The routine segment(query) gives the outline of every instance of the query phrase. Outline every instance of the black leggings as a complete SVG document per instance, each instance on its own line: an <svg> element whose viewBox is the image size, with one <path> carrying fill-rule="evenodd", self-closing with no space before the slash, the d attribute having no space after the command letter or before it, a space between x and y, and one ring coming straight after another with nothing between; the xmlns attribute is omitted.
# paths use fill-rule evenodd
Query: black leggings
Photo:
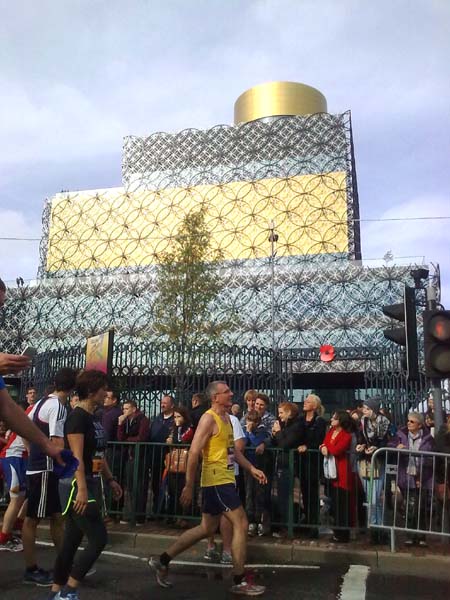
<svg viewBox="0 0 450 600"><path fill-rule="evenodd" d="M54 570L54 583L62 586L67 583L69 575L77 581L81 581L100 555L107 542L107 532L100 512L96 503L89 503L85 513L81 515L70 508L65 519L65 528L63 544L61 551L56 558ZM84 534L88 540L84 551L79 554L74 564L74 556L82 540Z"/></svg>

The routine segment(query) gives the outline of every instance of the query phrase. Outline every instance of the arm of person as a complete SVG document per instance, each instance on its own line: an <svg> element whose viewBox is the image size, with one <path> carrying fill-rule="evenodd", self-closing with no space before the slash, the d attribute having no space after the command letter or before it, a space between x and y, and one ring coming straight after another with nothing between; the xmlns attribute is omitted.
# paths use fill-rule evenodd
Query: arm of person
<svg viewBox="0 0 450 600"><path fill-rule="evenodd" d="M67 434L68 444L79 464L75 474L77 485L77 493L73 507L75 511L80 514L84 514L88 504L88 493L83 459L84 439L84 434L82 433Z"/></svg>
<svg viewBox="0 0 450 600"><path fill-rule="evenodd" d="M189 444L192 440L194 436L194 431L193 427L189 427L183 435L182 434L181 440L183 444Z"/></svg>
<svg viewBox="0 0 450 600"><path fill-rule="evenodd" d="M5 421L10 429L31 443L37 444L48 456L56 460L59 464L63 464L60 454L60 448L49 440L44 434L28 417L22 409L14 402L5 389L0 389L0 418Z"/></svg>
<svg viewBox="0 0 450 600"><path fill-rule="evenodd" d="M126 441L125 430L125 425L126 415L122 415L118 417L117 438L118 441Z"/></svg>
<svg viewBox="0 0 450 600"><path fill-rule="evenodd" d="M113 476L106 458L104 458L102 465L101 474L106 484L110 485L114 499L118 500L123 496L123 491L119 483L115 480Z"/></svg>
<svg viewBox="0 0 450 600"><path fill-rule="evenodd" d="M180 501L183 506L189 506L192 502L193 490L198 463L202 452L214 430L215 421L210 415L204 414L201 418L198 425L191 445L189 450L188 461L186 471L186 481L180 497Z"/></svg>
<svg viewBox="0 0 450 600"><path fill-rule="evenodd" d="M0 353L0 375L13 374L17 373L23 370L28 368L31 364L31 358L26 355L17 355L4 353Z"/></svg>
<svg viewBox="0 0 450 600"><path fill-rule="evenodd" d="M319 417L316 422L317 423L316 438L315 442L317 443L317 446L313 446L318 448L325 438L327 426L327 423L324 418L320 417Z"/></svg>
<svg viewBox="0 0 450 600"><path fill-rule="evenodd" d="M249 472L260 484L267 484L267 478L265 474L260 470L253 466L245 457L242 452L242 445L235 444L235 459L238 464L243 468ZM244 442L244 440L241 441Z"/></svg>
<svg viewBox="0 0 450 600"><path fill-rule="evenodd" d="M52 443L60 450L64 449L64 425L67 414L65 407L58 402L49 407L47 415L49 427L49 436Z"/></svg>

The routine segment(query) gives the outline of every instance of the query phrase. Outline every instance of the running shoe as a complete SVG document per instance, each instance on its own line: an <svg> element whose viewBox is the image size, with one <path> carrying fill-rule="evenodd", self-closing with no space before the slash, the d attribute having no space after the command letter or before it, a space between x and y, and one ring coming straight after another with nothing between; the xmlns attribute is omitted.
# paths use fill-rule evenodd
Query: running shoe
<svg viewBox="0 0 450 600"><path fill-rule="evenodd" d="M80 600L80 597L78 593L78 590L69 591L65 591L65 593L62 589L55 597L55 600Z"/></svg>
<svg viewBox="0 0 450 600"><path fill-rule="evenodd" d="M15 537L13 537L3 544L0 544L0 551L19 552L23 551L23 546L22 542L19 538Z"/></svg>
<svg viewBox="0 0 450 600"><path fill-rule="evenodd" d="M34 584L41 587L47 587L52 585L53 581L53 574L50 572L40 568L38 568L33 571L26 570L23 579L23 583L28 584Z"/></svg>
<svg viewBox="0 0 450 600"><path fill-rule="evenodd" d="M232 556L230 552L223 551L221 556L220 563L220 564L225 565L232 565L233 563Z"/></svg>
<svg viewBox="0 0 450 600"><path fill-rule="evenodd" d="M217 549L217 547L215 543L214 546L206 549L205 553L203 558L208 561L217 563L220 562L221 555L220 554Z"/></svg>
<svg viewBox="0 0 450 600"><path fill-rule="evenodd" d="M250 523L248 529L248 535L251 536L255 536L257 533L257 527L256 523Z"/></svg>
<svg viewBox="0 0 450 600"><path fill-rule="evenodd" d="M169 570L167 566L163 566L158 558L154 557L151 557L148 562L150 568L154 571L156 578L157 582L161 587L166 588L172 587L172 583L168 580L168 576Z"/></svg>
<svg viewBox="0 0 450 600"><path fill-rule="evenodd" d="M262 595L265 591L265 586L257 585L253 583L250 579L244 579L240 584L236 584L232 586L231 591L233 594L247 596L258 596Z"/></svg>

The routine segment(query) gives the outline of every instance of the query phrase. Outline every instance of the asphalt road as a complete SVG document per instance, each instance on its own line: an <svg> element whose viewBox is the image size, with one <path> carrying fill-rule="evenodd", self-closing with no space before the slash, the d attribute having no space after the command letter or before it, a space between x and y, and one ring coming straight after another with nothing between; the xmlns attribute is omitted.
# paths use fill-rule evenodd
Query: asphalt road
<svg viewBox="0 0 450 600"><path fill-rule="evenodd" d="M449 583L428 580L420 577L404 576L385 576L371 573L367 567L355 565L334 565L317 568L259 568L255 570L255 581L268 587L264 598L274 600L384 600L389 597L399 600L429 600L447 595ZM151 572L144 561L117 556L103 555L97 563L97 573L87 580L80 591L82 600L228 600L236 597L229 592L231 582L229 569L192 565L174 565L170 571L174 586L171 590L158 587ZM0 600L45 600L48 589L22 584L23 564L23 554L1 552L0 557ZM49 548L40 548L41 566L47 568L51 567L54 554Z"/></svg>

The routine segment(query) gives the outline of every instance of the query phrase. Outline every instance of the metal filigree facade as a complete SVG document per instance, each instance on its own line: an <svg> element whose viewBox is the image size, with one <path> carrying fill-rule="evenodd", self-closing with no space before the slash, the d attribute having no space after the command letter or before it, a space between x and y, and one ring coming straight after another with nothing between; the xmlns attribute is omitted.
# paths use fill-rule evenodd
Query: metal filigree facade
<svg viewBox="0 0 450 600"><path fill-rule="evenodd" d="M382 347L385 343L382 332L389 322L381 313L381 305L401 299L404 282L411 284L410 267L383 267L371 269L360 266L359 213L350 114L335 115L319 114L306 117L276 117L235 126L218 126L206 131L188 130L175 134L158 133L146 138L127 137L124 144L123 167L123 188L58 194L44 205L39 284L10 290L0 337L1 348L14 352L28 343L43 351L84 344L85 338L115 327L117 341L124 344L161 343L152 328L153 303L157 292L155 269L160 253L169 249L185 215L194 210L202 210L216 248L224 257L218 266L220 294L211 310L229 321L229 315L235 315L235 325L228 330L223 341L230 345L281 349L316 348L326 342L340 348ZM356 370L361 367L356 358L335 363L332 367L316 361L307 364L312 369ZM276 231L278 238L274 246L268 241L269 231ZM297 371L307 368L300 360Z"/></svg>
<svg viewBox="0 0 450 600"><path fill-rule="evenodd" d="M139 273L157 262L159 254L169 248L184 216L192 211L202 210L217 249L221 251L225 261L240 260L257 262L269 255L268 230L273 223L278 235L277 256L291 257L295 262L360 258L358 204L352 147L350 114L339 115L318 114L307 117L283 117L262 120L237 126L219 126L206 131L189 130L176 134L155 134L147 138L125 138L123 165L123 188L62 194L58 194L49 201L44 211L44 234L41 246L40 276L54 277L83 274L115 273L118 269Z"/></svg>
<svg viewBox="0 0 450 600"><path fill-rule="evenodd" d="M274 268L275 288L275 305L271 307L270 274L267 265L230 267L221 272L221 284L223 291L218 298L214 310L225 315L235 313L237 326L226 334L226 343L247 346L270 347L273 332L277 348L317 348L323 343L330 343L338 347L379 347L385 344L382 331L390 322L381 313L381 305L396 301L401 297L404 281L411 283L409 273L411 267L387 267L370 269L345 262L318 265L284 264L280 261ZM26 343L43 350L61 348L68 345L82 344L87 337L115 327L116 339L126 342L155 339L152 329L152 306L157 284L152 273L119 273L115 275L46 279L36 285L10 290L4 317L5 327L1 332L3 348L15 351ZM274 313L275 332L272 331L272 308Z"/></svg>

